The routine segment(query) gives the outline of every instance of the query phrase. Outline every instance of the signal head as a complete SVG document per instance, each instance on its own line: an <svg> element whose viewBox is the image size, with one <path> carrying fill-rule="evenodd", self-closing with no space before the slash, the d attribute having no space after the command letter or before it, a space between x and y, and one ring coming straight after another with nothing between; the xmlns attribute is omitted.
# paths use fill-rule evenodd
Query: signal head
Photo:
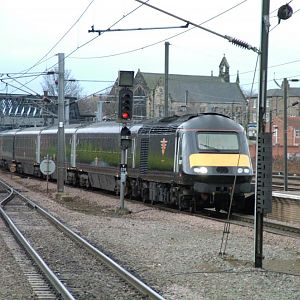
<svg viewBox="0 0 300 300"><path fill-rule="evenodd" d="M119 92L119 101L118 120L121 121L127 121L132 119L133 105L133 91L127 88L122 88Z"/></svg>

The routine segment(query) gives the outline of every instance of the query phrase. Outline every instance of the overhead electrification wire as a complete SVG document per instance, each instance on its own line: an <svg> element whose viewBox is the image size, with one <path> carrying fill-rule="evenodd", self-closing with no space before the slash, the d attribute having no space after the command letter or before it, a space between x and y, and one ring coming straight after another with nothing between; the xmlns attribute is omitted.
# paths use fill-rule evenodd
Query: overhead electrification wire
<svg viewBox="0 0 300 300"><path fill-rule="evenodd" d="M114 85L112 85L107 87L106 87L100 90L90 94L84 97L77 100L77 101L81 101L87 99L92 96L100 93L107 90L107 89L111 89Z"/></svg>
<svg viewBox="0 0 300 300"><path fill-rule="evenodd" d="M149 4L147 4L141 0L134 0L136 1L144 4L151 8L174 18L182 21L186 23L194 26L210 33L217 36L227 40L234 45L235 45L242 48L254 51L254 52L258 53L260 52L257 48L252 46L246 42L230 36L221 34L217 32L202 26L178 16L171 13L162 9Z"/></svg>
<svg viewBox="0 0 300 300"><path fill-rule="evenodd" d="M80 20L89 8L94 1L95 0L92 0L87 6L82 13L77 19L71 26L63 35L54 45L55 46L52 46L50 50L48 50L46 54L40 59L31 67L24 71L26 73L39 64L44 58L48 56L52 50L56 48L56 47L67 35L74 27Z"/></svg>
<svg viewBox="0 0 300 300"><path fill-rule="evenodd" d="M280 7L279 7L275 9L271 12L269 13L272 14L276 12L277 14L277 12ZM293 0L290 1L285 4L290 4ZM277 15L276 16L277 18Z"/></svg>
<svg viewBox="0 0 300 300"><path fill-rule="evenodd" d="M273 28L271 28L269 32L273 31L276 27L277 28L280 23L280 18L278 22ZM293 12L292 13L294 16L300 9L299 9ZM278 8L273 11L272 12L273 14L276 10L277 13L280 8ZM287 3L285 4L288 5L294 0L292 0ZM278 15L276 13L276 16L273 16L274 18L277 17L278 19Z"/></svg>
<svg viewBox="0 0 300 300"><path fill-rule="evenodd" d="M111 83L116 81L108 80L97 80L81 79L69 79L66 81L73 82L92 82Z"/></svg>
<svg viewBox="0 0 300 300"><path fill-rule="evenodd" d="M21 73L25 74L41 63L43 63L49 59L44 60L44 58L48 56L48 55L65 37L74 27L80 20L94 1L95 0L92 0L88 5L83 12L79 17L71 26L65 33L54 45L47 53L32 66L29 68L21 72ZM21 85L21 88L25 86L29 83L36 79L39 76L36 76L36 77L29 81ZM54 56L50 57L53 58Z"/></svg>
<svg viewBox="0 0 300 300"><path fill-rule="evenodd" d="M90 6L94 0L92 0L90 3L78 19L64 35L47 53L44 57L37 62L34 66L26 70L30 70L38 64L43 58L47 56L66 35L75 25L80 19L84 14ZM124 15L111 25L109 28L111 28L120 22L138 9L144 5L142 4L140 5L139 5L128 13ZM77 51L81 48L85 46L93 41L99 37L99 35L93 38L82 44L76 48L71 52L65 56L65 59ZM20 87L22 87L26 85L36 79L37 77L25 83ZM55 67L58 63L56 63L49 68L50 69L51 69ZM149 0L145 1L148 2Z"/></svg>
<svg viewBox="0 0 300 300"><path fill-rule="evenodd" d="M126 51L118 53L110 54L102 56L92 57L71 57L69 58L76 59L99 59L117 56L127 54L145 49L154 46L172 39L186 33L187 32L196 28L198 27L193 26L195 27L188 28L188 29L176 34L166 38L150 44L141 47ZM198 24L200 26L205 24L225 14L234 9L242 4L248 0L243 0L237 4L204 21ZM145 3L147 2L149 1L145 1Z"/></svg>
<svg viewBox="0 0 300 300"><path fill-rule="evenodd" d="M19 73L9 73L5 74L6 76L7 77L0 78L4 80L11 79L18 79L32 77L36 77L44 75L48 75L49 72L36 72L36 73L24 75L18 76L12 76L10 75L17 74L21 74ZM2 75L4 75L3 73Z"/></svg>
<svg viewBox="0 0 300 300"><path fill-rule="evenodd" d="M253 78L250 92L250 99L253 95L254 87L255 78L257 70L258 63L259 59L259 55L257 55L256 63L255 65L255 69L253 74Z"/></svg>
<svg viewBox="0 0 300 300"><path fill-rule="evenodd" d="M125 18L127 17L140 8L140 7L144 5L142 4L132 10L128 13L124 15L111 25L106 29L108 30L112 28L112 27L116 25L120 22ZM81 48L85 46L99 37L101 35L98 35L83 44L79 46L71 52L65 56L65 60L67 58L75 52L79 50ZM57 65L57 63L52 67L52 68ZM150 0L145 1L147 2Z"/></svg>
<svg viewBox="0 0 300 300"><path fill-rule="evenodd" d="M16 79L12 77L8 76L8 78L13 80L14 81L18 84L22 85L23 84ZM26 86L25 87L25 88L34 93L37 95L38 95L38 93L30 88Z"/></svg>
<svg viewBox="0 0 300 300"><path fill-rule="evenodd" d="M114 26L120 22L125 18L127 17L138 9L142 6L143 6L143 3L132 10L128 13L124 15L111 25L109 26L107 30L111 29ZM68 54L65 56L65 60L67 58L75 52L79 50L81 48L85 46L93 41L99 37L101 35L98 35L93 38L82 44L76 48ZM50 69L56 66L57 64L56 62ZM149 0L145 1L148 2Z"/></svg>
<svg viewBox="0 0 300 300"><path fill-rule="evenodd" d="M19 87L17 87L11 84L6 82L1 79L1 82L5 84L7 85L5 86L10 86L16 90L19 90L29 95L34 95L34 94L28 94L28 91L26 91ZM36 94L35 95L39 95L40 94Z"/></svg>
<svg viewBox="0 0 300 300"><path fill-rule="evenodd" d="M110 26L107 28L110 29L116 25L120 22L125 18L127 17L137 10L141 7L143 6L143 3L132 10L128 13L124 15L115 22ZM93 41L99 37L101 35L98 35L83 44L79 46L71 52L65 56L65 60L71 55L77 51L81 48L85 46ZM55 67L57 64L56 62L50 69ZM148 2L149 0L145 1ZM100 91L96 92L97 93ZM92 93L91 95L93 95Z"/></svg>
<svg viewBox="0 0 300 300"><path fill-rule="evenodd" d="M294 60L292 61L279 64L273 65L268 67L268 69L274 68L286 65L295 63L300 62L300 59L296 60ZM243 74L251 73L254 71L252 70L250 71L241 72L239 73L240 75ZM237 74L233 75L231 76L237 76L235 75Z"/></svg>

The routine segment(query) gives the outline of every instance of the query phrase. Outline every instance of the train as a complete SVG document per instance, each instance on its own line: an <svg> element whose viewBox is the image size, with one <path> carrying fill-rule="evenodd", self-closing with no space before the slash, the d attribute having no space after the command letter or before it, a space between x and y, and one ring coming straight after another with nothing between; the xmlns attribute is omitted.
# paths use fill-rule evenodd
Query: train
<svg viewBox="0 0 300 300"><path fill-rule="evenodd" d="M243 127L227 116L216 113L200 113L154 119L125 124L130 133L131 146L126 150L126 171L125 196L145 202L160 203L177 207L181 210L188 210L193 211L207 207L213 208L217 211L228 209L229 205L234 209L242 210L250 205L249 200L254 188L252 184L253 172L246 133ZM113 121L88 124L65 125L64 130L65 153L64 172L64 180L66 184L84 188L94 188L104 190L118 194L120 190L120 161L122 152L121 148L120 135L124 124ZM41 177L45 177L40 169L41 161L47 158L57 162L58 126L46 127L20 128L0 132L0 166L20 174L25 174ZM51 176L52 180L58 179L56 170Z"/></svg>

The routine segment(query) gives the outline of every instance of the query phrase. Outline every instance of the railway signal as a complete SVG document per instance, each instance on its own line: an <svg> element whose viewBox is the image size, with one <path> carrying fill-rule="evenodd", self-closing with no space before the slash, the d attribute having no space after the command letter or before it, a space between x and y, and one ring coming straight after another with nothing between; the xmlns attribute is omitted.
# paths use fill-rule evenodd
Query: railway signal
<svg viewBox="0 0 300 300"><path fill-rule="evenodd" d="M119 104L118 117L119 121L128 121L132 119L133 105L133 92L129 88L123 87L119 92Z"/></svg>

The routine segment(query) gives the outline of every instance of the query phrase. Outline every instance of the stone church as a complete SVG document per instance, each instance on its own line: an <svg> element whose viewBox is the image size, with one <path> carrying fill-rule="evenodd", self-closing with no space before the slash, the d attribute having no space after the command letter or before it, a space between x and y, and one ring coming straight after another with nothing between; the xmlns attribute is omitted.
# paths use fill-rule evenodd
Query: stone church
<svg viewBox="0 0 300 300"><path fill-rule="evenodd" d="M244 125L247 119L246 108L246 100L244 95L239 86L239 79L238 75L235 82L230 82L229 64L224 54L219 66L219 76L212 76L184 75L176 74L168 74L168 116L175 114L179 115L187 113L192 113L215 112L224 114L229 116ZM133 88L134 98L134 119L140 119L158 117L163 117L165 114L165 73L150 73L139 70L135 75ZM110 93L110 97L113 95L118 95L118 84L116 82Z"/></svg>

